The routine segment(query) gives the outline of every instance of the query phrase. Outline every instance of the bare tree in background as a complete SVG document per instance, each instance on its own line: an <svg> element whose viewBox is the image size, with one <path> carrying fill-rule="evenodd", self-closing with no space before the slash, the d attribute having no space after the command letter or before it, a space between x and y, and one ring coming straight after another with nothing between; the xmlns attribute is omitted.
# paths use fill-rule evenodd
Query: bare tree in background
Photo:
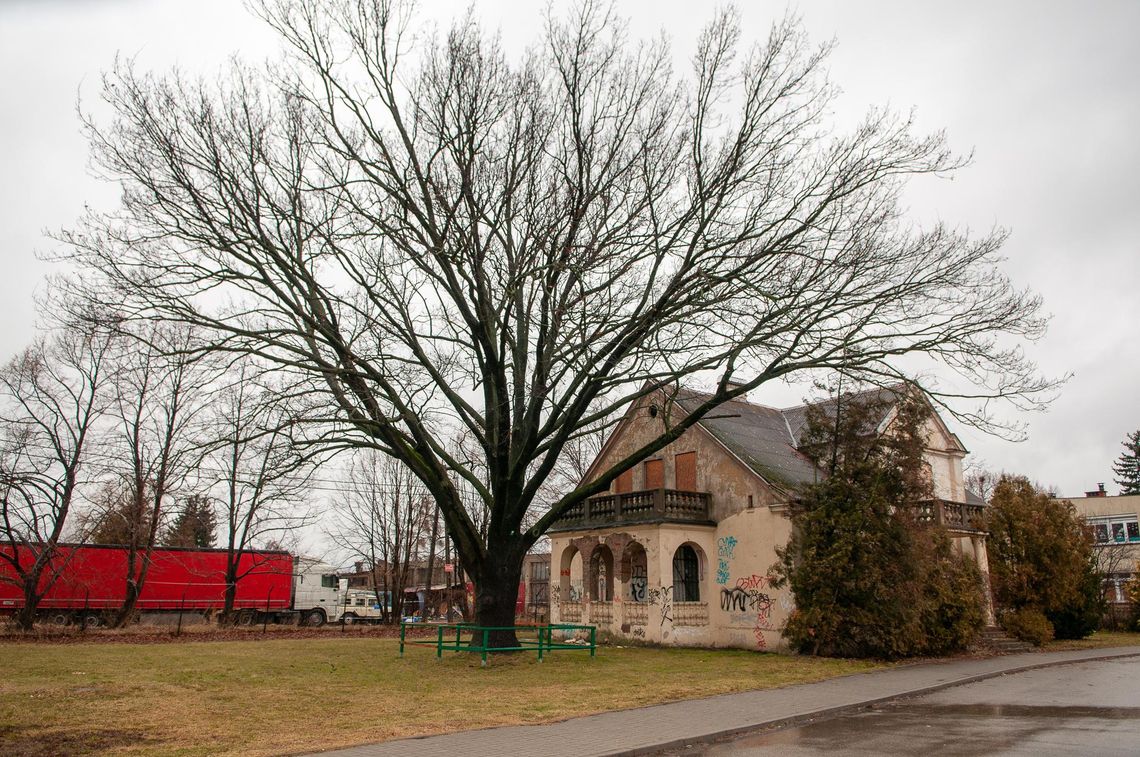
<svg viewBox="0 0 1140 757"><path fill-rule="evenodd" d="M909 178L950 175L966 162L947 148L943 134L917 135L910 119L876 108L850 131L840 132L828 120L836 92L824 75L829 46L811 47L795 20L776 24L764 42L744 49L738 15L722 11L701 31L689 71L677 73L667 43L631 41L623 20L591 1L547 22L540 42L514 61L468 15L440 37L419 34L408 6L386 0L264 0L260 14L287 44L288 60L265 73L237 64L219 85L135 72L127 61L106 76L103 98L116 116L107 124L85 121L97 165L122 187L122 208L63 235L92 292L136 318L191 323L219 350L259 356L303 383L325 404L313 417L323 439L371 446L407 464L434 497L476 590L478 623L511 626L523 554L568 507L607 489L618 474L662 448L716 407L764 384L833 370L880 383L902 378L899 358L922 357L958 376L949 388L922 382L934 400L1003 398L1021 407L1039 406L1054 387L1019 350L1045 330L1038 297L1014 287L998 268L1003 231L973 236L940 224L920 229L898 202ZM539 517L529 515L567 444L602 420L616 420L648 394L688 379L716 382L708 400L688 413L666 406L664 433L593 479L570 488ZM467 434L479 451L479 466L463 465L446 442L457 433ZM992 417L957 401L948 408L978 426L995 429ZM474 492L488 516L485 531L470 518L464 492ZM494 644L513 644L512 634L495 634Z"/></svg>
<svg viewBox="0 0 1140 757"><path fill-rule="evenodd" d="M196 469L202 441L199 419L207 396L208 385L215 376L192 358L193 338L187 327L150 327L141 334L121 334L116 341L113 401L108 413L111 424L107 470L118 479L125 506L109 510L104 517L119 520L116 531L126 537L119 543L127 549L124 599L112 623L117 627L129 623L134 617L138 599L143 591L160 529L169 510L174 493Z"/></svg>
<svg viewBox="0 0 1140 757"><path fill-rule="evenodd" d="M71 515L81 499L81 490L89 477L85 471L92 453L98 421L106 406L110 341L107 335L91 328L76 327L54 331L12 359L0 372L0 513L2 524L0 557L10 565L10 574L24 592L24 603L16 615L16 625L27 631L33 627L38 604L57 579L66 562L53 561Z"/></svg>
<svg viewBox="0 0 1140 757"><path fill-rule="evenodd" d="M396 622L403 617L404 593L414 575L413 564L419 557L428 522L435 506L423 485L403 463L373 450L361 450L355 454L348 469L349 483L343 495L332 501L333 516L325 533L335 545L360 559L370 570L376 598L387 622Z"/></svg>
<svg viewBox="0 0 1140 757"><path fill-rule="evenodd" d="M213 420L207 433L214 439L203 461L201 474L211 479L213 496L219 504L222 548L226 550L225 589L223 618L232 620L238 582L262 566L255 560L242 565L242 557L253 549L280 545L290 539L299 528L311 522L311 511L305 499L314 468L314 457L307 448L297 443L293 435L296 427L295 409L279 387L262 386L249 365L238 368L227 384L213 396L210 409Z"/></svg>

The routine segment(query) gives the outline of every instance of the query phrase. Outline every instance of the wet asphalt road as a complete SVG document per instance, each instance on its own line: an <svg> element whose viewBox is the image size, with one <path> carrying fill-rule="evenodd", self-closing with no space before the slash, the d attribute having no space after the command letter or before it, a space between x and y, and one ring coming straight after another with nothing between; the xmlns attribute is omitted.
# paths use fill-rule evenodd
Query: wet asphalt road
<svg viewBox="0 0 1140 757"><path fill-rule="evenodd" d="M731 755L779 755L789 757L816 755L920 755L924 757L971 755L1140 755L1140 658L1072 664L1007 675L911 699L898 700L850 715L791 728L743 736L729 742L691 747L669 755L720 757Z"/></svg>

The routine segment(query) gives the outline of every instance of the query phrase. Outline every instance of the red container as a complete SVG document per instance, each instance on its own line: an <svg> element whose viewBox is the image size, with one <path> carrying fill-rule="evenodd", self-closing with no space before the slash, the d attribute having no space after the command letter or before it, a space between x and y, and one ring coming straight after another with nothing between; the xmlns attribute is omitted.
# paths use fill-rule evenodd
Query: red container
<svg viewBox="0 0 1140 757"><path fill-rule="evenodd" d="M52 573L59 571L59 578L51 585L38 610L106 610L120 607L126 592L128 548L108 545L62 545L58 547L52 562L44 572L44 584ZM220 610L224 604L226 550L159 548L152 552L151 563L137 607L138 611L187 610ZM254 608L260 610L285 610L292 605L293 558L289 553L274 551L246 552L240 559L235 608ZM13 611L23 606L23 594L10 564L0 559L0 613ZM20 564L30 564L34 558L28 550L20 549ZM0 550L9 556L13 549L5 544Z"/></svg>

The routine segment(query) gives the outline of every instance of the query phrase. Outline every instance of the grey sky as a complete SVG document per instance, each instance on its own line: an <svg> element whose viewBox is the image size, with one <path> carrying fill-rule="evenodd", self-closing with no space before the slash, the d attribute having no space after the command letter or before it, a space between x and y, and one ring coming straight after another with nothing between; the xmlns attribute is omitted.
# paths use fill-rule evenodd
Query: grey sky
<svg viewBox="0 0 1140 757"><path fill-rule="evenodd" d="M1140 87L1140 47L1133 38L1140 25L1140 2L977 2L939 3L806 1L789 7L801 15L814 40L838 39L830 64L831 76L844 90L838 116L847 120L874 103L914 109L922 129L945 128L954 148L975 153L975 163L953 181L929 180L909 194L914 218L986 229L996 224L1011 229L1007 269L1016 282L1042 294L1054 318L1049 336L1031 351L1048 375L1075 374L1049 413L1019 419L1030 424L1028 441L1015 445L958 427L965 444L990 467L1023 473L1066 494L1077 494L1103 480L1115 492L1110 468L1126 432L1140 428L1140 296ZM35 322L33 300L48 267L36 260L33 252L52 248L42 231L70 225L86 204L112 207L117 190L92 178L74 107L78 94L93 102L101 75L118 53L137 57L141 68L178 67L211 75L232 52L255 61L273 53L274 39L233 0L0 0L0 219L1 301L0 355L4 360L29 341ZM620 2L638 35L665 29L683 56L708 13L690 1ZM516 50L535 39L543 3L476 3L476 13L488 26L501 28L508 49ZM754 2L741 10L751 37L761 38L786 5ZM795 387L777 387L754 398L773 405L796 404L805 392ZM444 19L467 8L466 2L432 0L429 15Z"/></svg>

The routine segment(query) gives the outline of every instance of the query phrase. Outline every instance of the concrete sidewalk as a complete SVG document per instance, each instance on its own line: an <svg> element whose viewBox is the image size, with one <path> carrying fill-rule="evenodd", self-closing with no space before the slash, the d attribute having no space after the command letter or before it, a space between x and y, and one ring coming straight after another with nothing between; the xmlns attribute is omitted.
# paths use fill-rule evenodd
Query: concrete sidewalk
<svg viewBox="0 0 1140 757"><path fill-rule="evenodd" d="M800 722L903 696L912 696L1008 673L1066 663L1140 655L1140 646L1060 652L1035 652L998 657L917 664L788 687L724 695L587 716L545 725L502 727L386 742L323 753L324 757L367 757L414 754L418 757L499 757L503 755L532 755L576 757L591 755L645 754L753 730Z"/></svg>

